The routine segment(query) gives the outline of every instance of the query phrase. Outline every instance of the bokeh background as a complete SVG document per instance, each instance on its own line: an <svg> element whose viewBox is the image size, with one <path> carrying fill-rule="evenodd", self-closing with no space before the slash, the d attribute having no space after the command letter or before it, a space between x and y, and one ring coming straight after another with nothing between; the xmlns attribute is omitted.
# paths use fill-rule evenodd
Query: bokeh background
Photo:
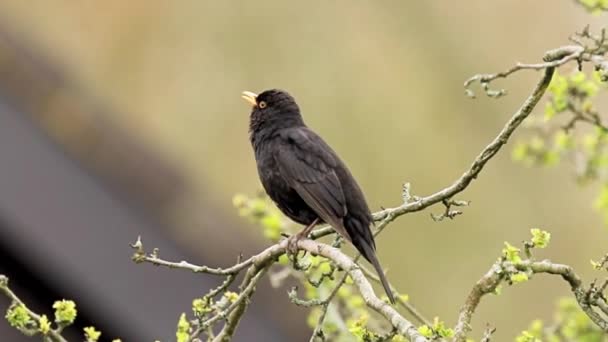
<svg viewBox="0 0 608 342"><path fill-rule="evenodd" d="M339 152L361 184L373 209L399 205L402 182L411 182L414 194L426 195L452 183L495 135L535 83L538 73L520 73L501 83L510 93L500 100L480 98L473 101L463 95L462 82L474 73L500 71L518 61L538 62L545 50L567 43L568 35L590 23L594 29L606 24L606 15L591 16L572 1L541 0L481 1L290 2L280 1L36 1L2 0L0 8L0 273L7 273L15 290L35 309L49 314L54 299L73 298L80 306L78 326L71 330L70 340L80 340L78 327L93 324L104 331L104 338L122 337L124 341L173 340L178 314L190 311L190 299L203 294L220 279L131 263L129 243L141 234L146 247L160 247L161 256L211 265L229 265L241 251L247 256L268 244L257 227L238 216L230 201L235 193L253 194L260 189L247 131L249 107L239 98L242 90L286 89L297 97L307 121ZM439 316L452 326L469 289L499 255L504 241L518 242L528 237L530 228L540 226L553 232L552 247L542 255L574 266L587 278L594 277L588 261L605 253L608 242L607 228L591 205L598 187L578 187L568 166L539 169L527 168L510 161L509 146L484 169L481 175L460 198L473 202L457 220L435 223L427 211L400 218L378 238L379 255L392 280L427 317ZM486 298L473 322L478 335L488 321L498 328L497 341L508 341L534 318L550 319L556 299L570 291L564 282L540 276L532 282L503 290L503 295ZM284 290L271 289L266 281L257 294L236 341L304 340L308 333L304 318L307 311L289 304ZM27 341L4 322L0 320L1 341ZM8 300L0 297L0 307L8 307Z"/></svg>

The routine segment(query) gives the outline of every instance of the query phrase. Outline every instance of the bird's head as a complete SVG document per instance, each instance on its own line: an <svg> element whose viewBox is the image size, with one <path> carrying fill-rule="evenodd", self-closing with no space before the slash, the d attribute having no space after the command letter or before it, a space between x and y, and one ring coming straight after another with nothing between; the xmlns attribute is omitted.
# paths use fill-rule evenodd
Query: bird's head
<svg viewBox="0 0 608 342"><path fill-rule="evenodd" d="M252 109L250 117L250 130L253 132L259 130L266 129L285 128L303 125L303 123L299 108L294 98L289 94L282 90L273 89L264 91L260 94L256 94L252 92L246 91L242 93L242 98L252 105Z"/></svg>

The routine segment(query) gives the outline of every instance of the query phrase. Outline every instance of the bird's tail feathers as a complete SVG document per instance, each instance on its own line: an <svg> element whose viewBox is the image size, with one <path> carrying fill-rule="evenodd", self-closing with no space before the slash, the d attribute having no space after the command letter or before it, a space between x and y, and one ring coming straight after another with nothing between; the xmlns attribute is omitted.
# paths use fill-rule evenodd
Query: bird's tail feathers
<svg viewBox="0 0 608 342"><path fill-rule="evenodd" d="M375 251L371 245L366 241L362 239L358 239L358 241L352 241L362 255L367 260L371 263L379 277L383 287L391 303L395 304L396 301L389 284L387 279L380 264Z"/></svg>

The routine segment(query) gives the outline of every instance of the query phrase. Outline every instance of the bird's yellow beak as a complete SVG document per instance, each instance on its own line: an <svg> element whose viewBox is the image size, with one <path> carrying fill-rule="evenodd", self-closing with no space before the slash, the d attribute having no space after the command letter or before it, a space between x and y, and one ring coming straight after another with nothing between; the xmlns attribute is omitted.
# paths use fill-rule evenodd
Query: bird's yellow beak
<svg viewBox="0 0 608 342"><path fill-rule="evenodd" d="M249 91L245 91L243 92L241 97L248 102L253 106L257 106L257 94L254 93Z"/></svg>

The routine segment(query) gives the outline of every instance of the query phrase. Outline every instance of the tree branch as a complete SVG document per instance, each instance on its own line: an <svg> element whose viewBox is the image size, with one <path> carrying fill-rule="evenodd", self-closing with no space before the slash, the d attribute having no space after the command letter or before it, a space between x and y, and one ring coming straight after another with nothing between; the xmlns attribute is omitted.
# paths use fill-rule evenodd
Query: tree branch
<svg viewBox="0 0 608 342"><path fill-rule="evenodd" d="M493 293L500 284L514 271L532 272L534 274L545 273L555 275L559 275L569 284L574 295L580 307L593 322L604 331L608 332L608 318L602 317L594 310L594 306L599 308L603 311L602 306L606 305L605 299L601 298L594 299L591 295L591 289L585 289L581 279L570 266L561 264L553 263L548 260L539 261L525 260L519 263L513 263L508 261L501 260L495 263L485 275L479 279L469 294L460 312L457 324L456 323L454 342L462 342L466 340L467 332L471 330L470 325L471 319L481 300L486 294Z"/></svg>
<svg viewBox="0 0 608 342"><path fill-rule="evenodd" d="M366 304L375 311L388 320L398 333L406 337L411 341L416 342L425 342L428 340L419 333L414 325L400 314L391 306L377 297L371 285L357 264L351 258L347 256L338 249L312 240L300 240L298 243L298 248L309 252L313 254L322 256L336 263L337 266L349 273ZM286 245L286 242L281 243Z"/></svg>
<svg viewBox="0 0 608 342"><path fill-rule="evenodd" d="M158 255L158 250L155 249L151 254L146 254L143 248L143 245L139 236L135 243L130 245L135 251L132 257L132 260L137 263L147 262L157 266L162 266L170 268L188 270L194 273L204 273L216 275L235 275L255 262L255 256L252 257L227 268L211 268L211 267L195 265L183 260L179 262L173 262L161 259ZM266 253L270 253L270 247L268 249L258 254L258 256Z"/></svg>
<svg viewBox="0 0 608 342"><path fill-rule="evenodd" d="M10 289L8 285L9 279L4 275L0 274L0 292L10 299L12 303L15 303L24 307L30 317L34 319L37 323L41 320L41 316L34 312L30 310L18 296ZM67 340L62 336L60 332L54 329L50 329L47 335L52 341L59 342L67 342Z"/></svg>
<svg viewBox="0 0 608 342"><path fill-rule="evenodd" d="M426 197L410 196L409 186L404 187L403 204L397 207L384 209L373 214L375 221L379 221L375 234L380 233L387 225L398 217L411 212L421 211L437 203L444 203L449 214L449 204L461 203L452 201L453 197L467 188L478 176L489 160L493 158L508 141L512 134L531 113L544 94L552 78L555 68L571 61L592 61L597 65L604 62L586 54L588 50L580 45L563 47L546 52L543 63L535 64L518 64L502 73L474 76L464 84L468 86L478 80L486 90L489 83L498 78L503 78L519 70L531 69L536 70L545 69L544 74L522 105L507 122L497 136L483 149L464 173L449 186ZM202 333L212 324L223 318L226 322L220 332L212 341L218 342L230 340L240 320L248 305L257 283L270 265L276 261L278 257L286 253L287 240L283 240L246 260L227 268L212 268L194 265L184 261L176 263L160 259L156 252L148 255L144 252L140 241L133 245L136 250L133 259L137 262L146 262L162 266L218 275L235 275L247 268L247 273L241 285L241 293L235 302L226 309L207 320L193 332L192 339ZM455 341L464 341L472 316L484 295L493 291L505 278L504 269L508 267L517 270L523 267L533 273L550 273L562 275L570 284L580 305L590 318L603 329L607 326L604 319L595 312L593 306L605 311L607 305L602 296L590 296L588 291L580 292L583 288L578 277L567 266L542 262L529 262L516 265L507 263L503 260L495 265L476 283L461 310L455 332ZM353 280L367 306L375 311L391 323L396 332L406 337L411 341L420 342L429 341L417 331L414 325L388 304L376 296L361 267L356 264L356 259L349 258L338 249L313 240L334 232L330 226L324 226L312 232L307 239L298 241L298 249L328 258L339 268L347 272ZM340 282L328 298L311 303L322 306L325 311L333 295L339 287ZM323 319L323 313L313 334L312 338L319 334ZM406 307L418 320L427 321L420 314ZM486 340L494 330L489 328Z"/></svg>
<svg viewBox="0 0 608 342"><path fill-rule="evenodd" d="M505 125L501 131L494 139L491 143L487 145L475 159L467 171L451 185L435 193L425 197L418 198L411 202L407 202L398 207L381 210L373 214L375 221L383 221L386 225L398 217L411 212L415 212L423 210L430 206L450 199L454 196L466 189L469 184L478 176L487 162L498 153L502 146L506 144L511 135L530 114L544 94L550 82L555 69L553 66L557 63L544 63L551 66L546 69L544 75L523 104ZM333 229L329 225L316 230L311 233L310 238L315 239L332 233ZM563 47L564 51L558 50L554 50L547 53L546 56L559 57L562 62L567 57L563 57L559 54L571 51L572 47ZM574 50L574 55L577 55L579 50ZM571 57L567 61L576 57Z"/></svg>

